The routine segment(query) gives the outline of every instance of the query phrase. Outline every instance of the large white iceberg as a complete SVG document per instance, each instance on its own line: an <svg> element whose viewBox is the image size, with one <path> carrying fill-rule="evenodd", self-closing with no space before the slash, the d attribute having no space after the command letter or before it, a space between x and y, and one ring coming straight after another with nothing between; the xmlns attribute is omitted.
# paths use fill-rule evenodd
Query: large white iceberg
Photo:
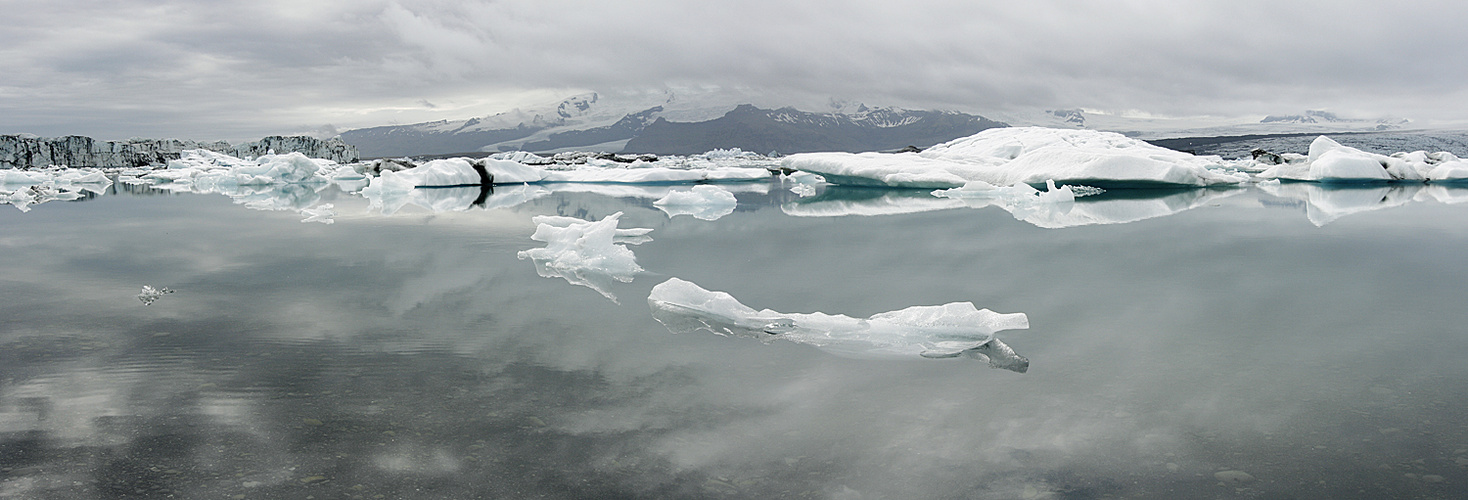
<svg viewBox="0 0 1468 500"><path fill-rule="evenodd" d="M531 219L538 227L531 237L532 240L545 242L547 246L518 252L517 257L522 260L529 258L533 261L540 276L550 278L562 278L575 285L587 286L616 303L616 297L610 291L611 282L631 282L636 274L643 271L627 244L639 244L652 240L646 235L653 230L649 228L618 229L618 224L623 212L617 212L593 223L576 218L559 216L537 216Z"/></svg>
<svg viewBox="0 0 1468 500"><path fill-rule="evenodd" d="M758 311L746 306L727 293L706 290L693 283L676 278L672 278L652 288L648 300L654 317L676 334L702 330L720 335L750 337L765 341L780 339L815 346L837 355L859 358L949 358L963 356L986 360L994 367L1025 373L1029 362L995 337L997 331L1029 328L1025 313L1003 314L976 308L971 302L957 302L935 306L916 306L879 314L863 319L820 313L801 314L781 313L767 309Z"/></svg>
<svg viewBox="0 0 1468 500"><path fill-rule="evenodd" d="M1122 185L1214 186L1248 182L1248 174L1234 171L1218 157L1201 157L1156 146L1115 133L1086 130L1069 130L1038 127L991 128L974 135L938 145L918 153L808 153L792 155L783 160L782 166L818 174L833 184L942 189L960 187L971 181L981 181L998 186L1010 186L1019 183L1038 185L1050 180L1075 184L1111 186Z"/></svg>
<svg viewBox="0 0 1468 500"><path fill-rule="evenodd" d="M1272 166L1258 174L1258 178L1324 182L1372 182L1405 181L1451 182L1468 180L1468 163L1449 152L1400 152L1389 156L1367 152L1341 144L1325 136L1319 136L1310 144L1308 157L1288 157L1288 161Z"/></svg>

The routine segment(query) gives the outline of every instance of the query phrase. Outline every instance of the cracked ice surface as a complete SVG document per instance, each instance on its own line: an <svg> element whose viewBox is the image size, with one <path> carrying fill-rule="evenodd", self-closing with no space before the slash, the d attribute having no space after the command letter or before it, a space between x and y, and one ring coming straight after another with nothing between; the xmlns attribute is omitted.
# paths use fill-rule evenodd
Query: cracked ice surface
<svg viewBox="0 0 1468 500"><path fill-rule="evenodd" d="M693 283L676 278L672 278L652 288L648 300L654 317L675 334L703 330L720 335L750 337L765 341L780 339L814 346L840 356L859 358L898 357L947 358L965 356L987 360L993 367L1025 372L1029 362L995 337L998 331L1029 328L1025 313L1003 314L976 308L971 302L956 302L935 306L915 306L874 315L864 319L822 313L798 314L776 312L768 309L757 311L743 304L727 293L706 290Z"/></svg>

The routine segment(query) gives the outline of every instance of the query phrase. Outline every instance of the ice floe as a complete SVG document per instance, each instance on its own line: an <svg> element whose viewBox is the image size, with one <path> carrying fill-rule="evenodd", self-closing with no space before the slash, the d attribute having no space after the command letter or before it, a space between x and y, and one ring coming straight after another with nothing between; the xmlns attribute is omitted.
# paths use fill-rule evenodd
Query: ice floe
<svg viewBox="0 0 1468 500"><path fill-rule="evenodd" d="M1019 183L1038 185L1050 180L1073 184L1110 186L1123 185L1213 186L1248 182L1248 174L1239 172L1218 157L1201 157L1156 146L1115 133L1086 130L1070 130L1035 127L990 128L977 134L938 145L921 152L881 153L807 153L788 156L781 163L785 167L818 174L833 184L846 185L947 189L961 187L971 181L981 181L998 186L1009 186Z"/></svg>
<svg viewBox="0 0 1468 500"><path fill-rule="evenodd" d="M670 218L679 215L690 215L694 218L711 221L716 220L733 212L737 206L737 200L733 193L721 187L714 185L697 185L687 190L672 191L663 197L654 202L653 205L668 214Z"/></svg>
<svg viewBox="0 0 1468 500"><path fill-rule="evenodd" d="M1449 152L1399 152L1389 156L1369 152L1343 145L1325 136L1319 136L1310 144L1308 156L1292 155L1255 154L1256 160L1274 164L1256 175L1260 178L1323 182L1373 182L1406 181L1447 182L1468 181L1468 163Z"/></svg>
<svg viewBox="0 0 1468 500"><path fill-rule="evenodd" d="M612 301L618 301L610 289L613 282L631 282L635 276L644 270L636 263L636 256L625 245L636 245L652 240L647 235L653 229L643 228L618 229L621 211L594 222L564 216L537 216L531 219L538 226L530 239L545 242L547 246L518 252L519 260L532 259L540 276L548 278L562 278L572 284L591 288Z"/></svg>
<svg viewBox="0 0 1468 500"><path fill-rule="evenodd" d="M823 313L795 314L749 308L727 293L706 290L693 283L675 277L652 288L648 301L654 318L676 334L702 330L720 335L756 338L765 342L781 339L814 346L840 356L859 358L948 358L965 356L988 361L990 366L1023 373L1028 369L1028 360L1018 355L995 336L998 331L1029 328L1025 313L1003 314L976 308L971 302L956 302L935 306L915 306L874 315L864 319Z"/></svg>

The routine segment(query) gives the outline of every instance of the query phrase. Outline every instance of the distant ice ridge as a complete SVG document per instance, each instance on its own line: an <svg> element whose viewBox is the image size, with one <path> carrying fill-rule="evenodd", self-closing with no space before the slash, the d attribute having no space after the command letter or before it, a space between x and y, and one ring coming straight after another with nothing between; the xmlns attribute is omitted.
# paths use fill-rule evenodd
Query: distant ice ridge
<svg viewBox="0 0 1468 500"><path fill-rule="evenodd" d="M528 258L533 261L540 276L548 278L562 278L572 284L590 288L616 303L616 297L610 291L611 282L631 282L636 274L644 271L636 262L635 254L624 245L636 245L652 240L646 235L653 230L649 228L618 229L621 211L594 222L563 216L537 216L531 219L538 226L530 239L547 243L544 248L537 248L518 252L517 256L521 261Z"/></svg>
<svg viewBox="0 0 1468 500"><path fill-rule="evenodd" d="M1399 152L1389 156L1367 152L1343 145L1325 136L1319 136L1310 144L1308 156L1284 154L1280 155L1261 151L1254 156L1259 163L1272 164L1256 176L1262 179L1277 179L1322 182L1372 182L1405 181L1446 182L1468 181L1468 163L1449 152Z"/></svg>
<svg viewBox="0 0 1468 500"><path fill-rule="evenodd" d="M781 339L814 346L840 356L860 358L948 358L965 356L988 361L990 366L1023 373L1028 369L1028 360L1018 355L995 336L998 331L1029 328L1025 313L1003 314L976 308L971 302L956 302L935 306L916 306L879 314L863 319L821 313L799 314L781 313L767 309L758 311L746 306L727 293L706 290L693 283L675 277L652 288L648 301L654 317L676 334L702 330L720 335L750 337L766 342Z"/></svg>
<svg viewBox="0 0 1468 500"><path fill-rule="evenodd" d="M1009 186L1019 183L1038 185L1050 180L1075 184L1100 185L1134 185L1213 186L1245 183L1251 178L1217 157L1200 157L1159 147L1115 133L1035 127L990 128L977 134L938 145L918 153L810 153L791 155L782 161L784 167L819 174L832 184L941 189L961 187L973 180L999 186Z"/></svg>
<svg viewBox="0 0 1468 500"><path fill-rule="evenodd" d="M733 212L737 206L737 200L733 193L721 187L714 185L697 185L688 190L672 191L652 204L668 214L670 218L679 215L690 215L695 218L703 220L714 221Z"/></svg>

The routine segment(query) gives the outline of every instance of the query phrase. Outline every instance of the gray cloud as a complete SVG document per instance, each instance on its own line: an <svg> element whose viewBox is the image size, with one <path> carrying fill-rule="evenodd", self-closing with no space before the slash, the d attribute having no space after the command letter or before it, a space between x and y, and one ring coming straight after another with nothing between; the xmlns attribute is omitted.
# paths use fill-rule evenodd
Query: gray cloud
<svg viewBox="0 0 1468 500"><path fill-rule="evenodd" d="M173 3L135 0L120 2L69 2L64 5L6 2L7 22L0 31L0 133L87 134L105 138L148 136L242 139L331 125L343 128L476 116L584 90L609 92L675 86L744 87L807 107L835 96L877 104L958 109L975 112L1074 106L1169 115L1250 115L1324 108L1351 115L1457 119L1468 91L1465 47L1452 39L1468 12L1451 1L1385 5L1378 2L1144 1L1110 4L1062 2L783 2L762 0L710 5L654 0L635 2L470 2L422 1Z"/></svg>

